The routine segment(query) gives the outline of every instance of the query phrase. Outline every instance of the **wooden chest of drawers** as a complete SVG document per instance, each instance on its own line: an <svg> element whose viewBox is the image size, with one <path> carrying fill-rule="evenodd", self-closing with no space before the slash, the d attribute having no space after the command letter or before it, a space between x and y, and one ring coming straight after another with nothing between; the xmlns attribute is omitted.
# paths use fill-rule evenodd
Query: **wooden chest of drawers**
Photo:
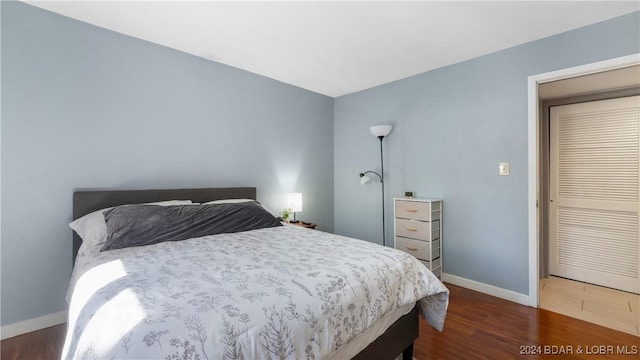
<svg viewBox="0 0 640 360"><path fill-rule="evenodd" d="M396 198L394 201L394 234L395 248L406 252L416 257L440 279L442 272L442 229L441 225L442 215L442 200L428 199L412 199Z"/></svg>

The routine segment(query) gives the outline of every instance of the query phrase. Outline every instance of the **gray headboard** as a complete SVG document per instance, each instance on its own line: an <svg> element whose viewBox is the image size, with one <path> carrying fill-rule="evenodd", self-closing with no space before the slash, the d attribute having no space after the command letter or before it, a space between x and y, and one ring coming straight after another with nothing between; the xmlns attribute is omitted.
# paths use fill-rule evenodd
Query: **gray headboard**
<svg viewBox="0 0 640 360"><path fill-rule="evenodd" d="M76 191L73 195L73 220L100 209L121 205L161 201L170 200L189 200L200 203L216 200L227 199L237 199L244 198L256 200L256 187L238 187L236 188L216 188L182 189L144 190L108 190ZM78 251L82 241L80 237L73 231L73 259L74 263Z"/></svg>

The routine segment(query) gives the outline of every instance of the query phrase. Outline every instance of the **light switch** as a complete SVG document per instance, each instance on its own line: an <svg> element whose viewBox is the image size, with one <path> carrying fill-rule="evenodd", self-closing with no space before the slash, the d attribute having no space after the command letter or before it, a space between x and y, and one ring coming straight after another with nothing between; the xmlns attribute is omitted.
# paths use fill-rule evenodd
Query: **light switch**
<svg viewBox="0 0 640 360"><path fill-rule="evenodd" d="M509 174L509 163L507 162L500 162L499 165L499 175L502 176L508 176Z"/></svg>

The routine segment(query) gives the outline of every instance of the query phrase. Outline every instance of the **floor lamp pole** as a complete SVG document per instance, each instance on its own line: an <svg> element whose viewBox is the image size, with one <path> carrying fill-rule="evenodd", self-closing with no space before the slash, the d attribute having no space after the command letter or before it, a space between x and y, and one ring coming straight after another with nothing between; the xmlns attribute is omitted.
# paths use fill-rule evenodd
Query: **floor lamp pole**
<svg viewBox="0 0 640 360"><path fill-rule="evenodd" d="M382 219L383 241L383 246L386 246L386 240L385 221L385 217L384 184L384 176L383 153L383 143L382 143L384 136L379 136L380 144L381 166L381 176L382 208Z"/></svg>
<svg viewBox="0 0 640 360"><path fill-rule="evenodd" d="M374 171L366 171L359 174L361 179L361 185L371 182L371 178L367 174L371 173L377 175L380 179L381 186L382 218L382 230L383 234L382 245L386 247L386 235L385 212L385 198L384 175L383 141L384 137L390 133L392 129L392 125L374 125L369 128L370 132L379 139L380 143L380 156L381 170L380 174Z"/></svg>

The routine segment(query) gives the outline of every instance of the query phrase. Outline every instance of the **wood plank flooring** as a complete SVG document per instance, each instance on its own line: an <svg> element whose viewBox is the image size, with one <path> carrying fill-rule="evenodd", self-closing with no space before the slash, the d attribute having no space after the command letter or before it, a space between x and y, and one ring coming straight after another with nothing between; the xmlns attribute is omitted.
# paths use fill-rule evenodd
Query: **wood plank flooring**
<svg viewBox="0 0 640 360"><path fill-rule="evenodd" d="M414 355L418 360L427 359L535 359L539 358L558 359L638 359L640 350L640 338L632 335L545 310L532 308L452 285L446 284L451 291L450 304L443 333L439 333L424 323L420 324L420 337L414 346ZM626 347L631 354L626 355L618 354L618 347ZM568 350L568 346L572 347L571 353L557 354L561 349ZM556 354L545 355L545 349ZM578 355L578 345L582 353ZM537 355L526 355L533 352ZM604 350L599 346L605 346Z"/></svg>
<svg viewBox="0 0 640 360"><path fill-rule="evenodd" d="M0 359L25 360L40 360L59 359L63 347L66 330L66 324L67 323L32 332L7 339L1 341L0 346Z"/></svg>
<svg viewBox="0 0 640 360"><path fill-rule="evenodd" d="M420 320L420 336L414 347L414 356L416 360L437 359L535 359L539 358L558 359L638 359L640 350L640 338L635 336L548 311L520 305L470 290L446 284L451 291L450 303L444 331L440 333ZM61 325L1 341L1 359L6 360L57 359L60 355L66 325ZM570 345L572 353L556 354L562 350L567 352ZM625 355L618 353L626 349L629 354ZM544 355L545 350L557 353ZM582 353L577 354L579 345ZM528 355L533 352L537 355Z"/></svg>
<svg viewBox="0 0 640 360"><path fill-rule="evenodd" d="M624 332L635 335L640 337L640 295L630 293L553 276L548 278L540 279L540 304L541 308Z"/></svg>

